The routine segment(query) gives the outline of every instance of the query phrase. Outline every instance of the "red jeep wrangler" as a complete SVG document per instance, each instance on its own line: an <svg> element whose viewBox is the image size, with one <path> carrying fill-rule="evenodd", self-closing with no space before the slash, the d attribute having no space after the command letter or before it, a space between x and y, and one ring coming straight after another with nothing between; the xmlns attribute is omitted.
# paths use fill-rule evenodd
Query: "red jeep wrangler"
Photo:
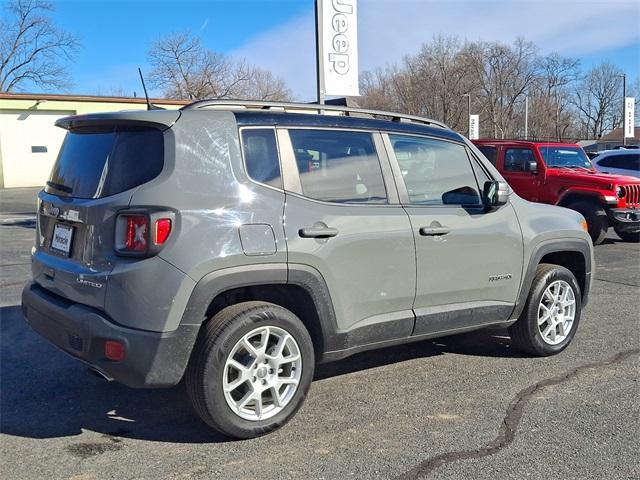
<svg viewBox="0 0 640 480"><path fill-rule="evenodd" d="M518 195L528 200L562 206L578 211L585 217L594 245L602 242L609 227L612 225L619 237L626 241L640 242L640 180L634 177L597 173L582 148L575 144L538 142L511 140L474 140L475 144L480 150L497 168Z"/></svg>

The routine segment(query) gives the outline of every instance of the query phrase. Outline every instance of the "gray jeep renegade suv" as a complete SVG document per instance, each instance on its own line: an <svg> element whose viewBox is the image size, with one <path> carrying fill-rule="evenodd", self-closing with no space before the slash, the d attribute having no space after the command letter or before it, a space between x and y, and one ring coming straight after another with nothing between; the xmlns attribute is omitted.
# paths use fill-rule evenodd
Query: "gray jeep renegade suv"
<svg viewBox="0 0 640 480"><path fill-rule="evenodd" d="M514 345L537 356L560 353L574 337L589 290L593 271L593 247L581 215L569 209L526 202L510 190L498 172L468 140L435 121L396 114L317 105L201 101L175 111L120 112L66 117L57 124L69 131L45 189L39 194L36 244L32 256L33 281L25 287L22 301L26 320L34 330L105 377L133 387L170 387L184 379L194 408L207 424L231 437L248 438L271 432L292 418L308 392L316 363L341 359L362 351L492 326L508 327Z"/></svg>

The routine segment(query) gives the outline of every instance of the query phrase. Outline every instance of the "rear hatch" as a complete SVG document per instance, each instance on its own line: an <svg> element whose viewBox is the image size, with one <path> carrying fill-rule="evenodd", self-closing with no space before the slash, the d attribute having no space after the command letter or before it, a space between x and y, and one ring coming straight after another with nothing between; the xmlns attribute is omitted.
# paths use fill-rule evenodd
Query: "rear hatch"
<svg viewBox="0 0 640 480"><path fill-rule="evenodd" d="M35 281L43 287L70 300L103 309L109 274L117 261L131 261L116 256L114 248L115 219L118 212L128 207L135 189L157 177L164 167L164 132L170 124L114 120L114 114L64 118L58 125L69 129L45 189L39 194L37 224L37 236L32 268ZM136 115L153 115L157 112L144 112ZM171 111L173 121L180 114ZM166 115L171 112L158 112Z"/></svg>

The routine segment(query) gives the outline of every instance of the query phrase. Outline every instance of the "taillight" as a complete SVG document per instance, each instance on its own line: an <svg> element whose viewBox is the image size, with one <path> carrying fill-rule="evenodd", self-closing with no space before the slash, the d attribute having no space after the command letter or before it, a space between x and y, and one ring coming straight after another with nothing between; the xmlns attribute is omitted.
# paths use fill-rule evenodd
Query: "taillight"
<svg viewBox="0 0 640 480"><path fill-rule="evenodd" d="M125 256L147 257L157 254L167 241L175 224L175 215L172 211L149 209L149 210L138 209L129 211L124 211L117 216L115 232L115 249L118 254Z"/></svg>
<svg viewBox="0 0 640 480"><path fill-rule="evenodd" d="M149 234L149 220L147 216L143 215L125 215L126 225L124 244L124 250L130 252L143 253L147 251Z"/></svg>
<svg viewBox="0 0 640 480"><path fill-rule="evenodd" d="M170 218L161 218L156 220L155 224L154 239L154 245L161 245L165 243L171 231L172 223Z"/></svg>

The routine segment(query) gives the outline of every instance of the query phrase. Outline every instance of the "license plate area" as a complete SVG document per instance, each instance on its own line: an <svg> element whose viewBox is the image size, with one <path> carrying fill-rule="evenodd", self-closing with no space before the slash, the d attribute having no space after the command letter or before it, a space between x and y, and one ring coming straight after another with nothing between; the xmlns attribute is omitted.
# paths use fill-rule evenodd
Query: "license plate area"
<svg viewBox="0 0 640 480"><path fill-rule="evenodd" d="M51 241L51 249L55 252L63 255L69 257L71 250L73 238L74 230L72 226L57 223L55 224Z"/></svg>

